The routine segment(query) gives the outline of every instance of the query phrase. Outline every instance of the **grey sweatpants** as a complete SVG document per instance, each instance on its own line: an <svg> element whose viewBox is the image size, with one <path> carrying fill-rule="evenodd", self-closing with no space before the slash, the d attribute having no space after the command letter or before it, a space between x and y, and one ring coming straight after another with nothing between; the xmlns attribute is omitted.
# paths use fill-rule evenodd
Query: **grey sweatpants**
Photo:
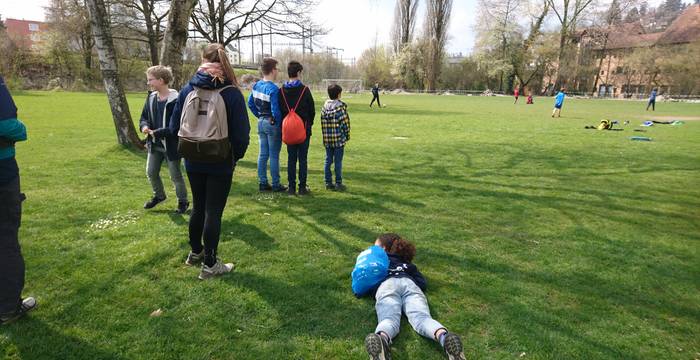
<svg viewBox="0 0 700 360"><path fill-rule="evenodd" d="M181 169L180 160L168 161L166 155L165 150L161 148L157 148L154 150L148 152L146 171L147 169L147 175L152 187L154 196L162 199L166 197L162 180L160 176L161 167L163 162L167 162L170 175L170 178L174 185L177 198L181 202L187 202L187 190Z"/></svg>

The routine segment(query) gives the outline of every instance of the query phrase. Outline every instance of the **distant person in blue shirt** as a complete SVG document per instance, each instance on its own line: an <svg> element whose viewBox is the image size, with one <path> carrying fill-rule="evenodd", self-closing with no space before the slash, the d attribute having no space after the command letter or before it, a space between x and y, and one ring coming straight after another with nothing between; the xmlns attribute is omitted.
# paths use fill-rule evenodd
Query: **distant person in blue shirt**
<svg viewBox="0 0 700 360"><path fill-rule="evenodd" d="M254 84L252 91L248 100L248 106L251 111L258 119L258 131L260 143L260 151L258 161L258 169L259 191L267 191L282 192L287 190L286 186L280 184L279 165L279 154L281 149L282 137L281 127L282 121L282 113L279 106L279 88L274 82L278 73L277 60L272 58L264 58L261 67L263 79ZM273 184L268 183L267 170L268 158L270 163L270 172Z"/></svg>
<svg viewBox="0 0 700 360"><path fill-rule="evenodd" d="M552 113L552 117L555 117L555 113L557 117L560 117L561 113L561 108L562 108L565 97L565 93L566 89L565 88L561 88L557 95L555 96L555 100L554 109Z"/></svg>
<svg viewBox="0 0 700 360"><path fill-rule="evenodd" d="M27 139L26 127L17 117L17 109L2 76L0 76L0 326L16 320L36 307L36 300L32 297L21 298L21 294L24 287L25 273L25 266L20 247L18 235L21 220L22 202L26 196L20 191L20 182L19 169L15 157L15 143Z"/></svg>
<svg viewBox="0 0 700 360"><path fill-rule="evenodd" d="M653 90L652 90L649 98L647 108L646 106L646 110L647 112L650 106L652 107L652 111L655 111L655 104L657 93L657 88L653 88Z"/></svg>

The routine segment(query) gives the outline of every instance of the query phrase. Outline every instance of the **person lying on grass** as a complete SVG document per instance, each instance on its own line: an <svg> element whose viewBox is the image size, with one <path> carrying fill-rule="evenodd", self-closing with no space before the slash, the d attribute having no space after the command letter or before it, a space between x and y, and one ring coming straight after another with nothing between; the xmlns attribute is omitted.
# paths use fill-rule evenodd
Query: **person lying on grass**
<svg viewBox="0 0 700 360"><path fill-rule="evenodd" d="M379 236L374 244L384 249L388 255L389 261L388 275L379 285L375 292L377 318L378 324L374 332L367 335L365 339L365 346L371 360L391 360L390 346L392 339L399 334L402 308L415 331L424 337L432 339L440 343L450 360L465 360L461 339L458 335L451 333L441 324L431 317L426 297L423 293L426 289L426 280L415 265L411 263L417 250L413 244L394 233L386 233Z"/></svg>

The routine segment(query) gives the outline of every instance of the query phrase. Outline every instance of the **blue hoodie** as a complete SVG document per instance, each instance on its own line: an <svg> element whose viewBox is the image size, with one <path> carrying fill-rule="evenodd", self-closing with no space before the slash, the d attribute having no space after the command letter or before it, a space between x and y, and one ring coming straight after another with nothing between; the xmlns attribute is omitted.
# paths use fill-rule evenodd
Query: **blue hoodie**
<svg viewBox="0 0 700 360"><path fill-rule="evenodd" d="M562 107L565 96L565 93L561 91L556 95L555 100L555 107L560 108Z"/></svg>
<svg viewBox="0 0 700 360"><path fill-rule="evenodd" d="M275 83L271 81L260 80L254 84L253 88L248 100L248 106L253 114L259 119L273 119L273 124L278 127L281 126L282 120L282 114L279 105L279 89Z"/></svg>
<svg viewBox="0 0 700 360"><path fill-rule="evenodd" d="M240 90L236 87L230 87L220 92L226 106L227 114L229 139L232 147L232 160L216 163L204 163L185 160L185 167L187 172L214 174L231 174L236 161L244 157L249 143L250 124L244 98ZM232 84L229 80L223 83L213 80L212 76L205 73L197 72L192 78L189 83L181 89L167 128L159 129L153 132L157 140L165 136L176 136L179 130L182 107L189 93L196 87L207 89L218 89Z"/></svg>
<svg viewBox="0 0 700 360"><path fill-rule="evenodd" d="M17 119L17 109L6 85L4 79L0 75L0 138L2 138L3 142L12 143L19 141L23 141L27 139L26 127L21 121ZM15 158L15 149L13 145L7 146L0 145L0 185L4 185L9 183L19 176L19 170Z"/></svg>

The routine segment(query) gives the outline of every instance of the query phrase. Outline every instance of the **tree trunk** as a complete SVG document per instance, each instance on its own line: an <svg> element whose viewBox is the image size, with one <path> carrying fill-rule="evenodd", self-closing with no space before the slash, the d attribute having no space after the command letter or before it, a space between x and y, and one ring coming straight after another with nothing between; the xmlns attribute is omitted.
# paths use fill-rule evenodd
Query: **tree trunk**
<svg viewBox="0 0 700 360"><path fill-rule="evenodd" d="M151 65L158 65L159 61L158 56L157 33L154 29L154 23L152 17L151 17L153 13L152 4L150 4L148 0L141 0L141 4L144 11L145 23L147 34L150 55Z"/></svg>
<svg viewBox="0 0 700 360"><path fill-rule="evenodd" d="M188 36L187 29L188 31L189 20L197 0L172 0L168 19L168 23L164 35L160 63L163 65L170 66L172 70L174 78L172 84L172 88L179 89L183 83L181 71L183 60L183 52Z"/></svg>
<svg viewBox="0 0 700 360"><path fill-rule="evenodd" d="M94 37L99 59L100 67L117 134L118 143L127 146L132 146L143 149L143 147L136 132L130 113L123 88L120 82L119 77L116 55L108 19L103 0L87 0L86 2L88 9L92 31Z"/></svg>

